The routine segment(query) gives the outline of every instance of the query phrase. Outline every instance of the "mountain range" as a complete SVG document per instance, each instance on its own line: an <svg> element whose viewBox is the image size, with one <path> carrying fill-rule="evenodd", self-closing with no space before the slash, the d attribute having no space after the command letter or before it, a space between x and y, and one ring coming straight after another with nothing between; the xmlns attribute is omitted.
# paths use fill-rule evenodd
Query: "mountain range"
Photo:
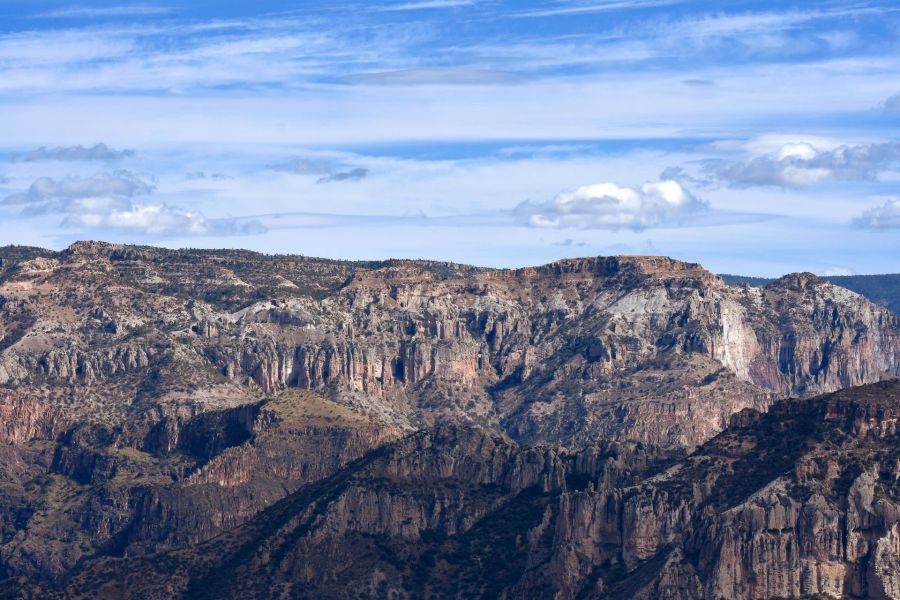
<svg viewBox="0 0 900 600"><path fill-rule="evenodd" d="M0 580L2 598L472 598L755 598L837 596L900 598L900 440L895 429L900 406L900 317L881 305L896 301L867 290L870 298L810 273L791 274L759 286L717 276L698 265L662 257L631 256L570 259L536 267L503 270L429 261L348 262L231 250L175 250L80 241L61 252L13 246L0 249Z"/></svg>

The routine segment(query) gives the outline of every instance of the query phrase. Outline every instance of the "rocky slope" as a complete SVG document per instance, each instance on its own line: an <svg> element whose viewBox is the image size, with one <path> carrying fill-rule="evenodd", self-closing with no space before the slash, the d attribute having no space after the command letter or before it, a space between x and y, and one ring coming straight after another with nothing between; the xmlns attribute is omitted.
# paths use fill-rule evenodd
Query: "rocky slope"
<svg viewBox="0 0 900 600"><path fill-rule="evenodd" d="M3 329L0 344L0 386L28 390L27 396L41 405L64 408L64 418L114 424L235 407L288 388L313 389L347 406L377 414L400 427L413 428L447 417L488 425L526 442L557 441L580 444L601 436L673 445L695 446L721 429L732 413L746 406L763 407L775 396L806 395L869 382L900 373L900 319L855 294L806 274L788 276L764 288L731 287L699 266L659 257L590 258L513 271L489 271L434 262L340 263L295 257L266 257L249 253L182 252L81 242L59 254L18 251L4 260L0 296ZM665 425L642 415L670 415Z"/></svg>
<svg viewBox="0 0 900 600"><path fill-rule="evenodd" d="M747 408L764 410L779 397L807 396L900 375L900 318L858 295L806 274L790 275L763 288L730 286L698 265L657 257L586 258L509 271L421 261L345 262L234 251L179 251L82 241L61 252L19 247L0 248L0 479L0 576L62 582L86 556L136 556L203 543L246 522L269 505L347 471L344 466L410 433L453 425L473 428L511 448L495 468L499 477L523 446L564 446L565 461L601 442L605 452L641 455L639 468L625 464L621 478L702 444L726 428L731 416ZM484 512L520 487L512 485L493 499L458 496L426 519L456 518L455 532L476 517L465 512L484 499Z"/></svg>
<svg viewBox="0 0 900 600"><path fill-rule="evenodd" d="M812 399L777 402L767 414L747 409L735 416L730 427L685 458L637 443L602 443L575 452L555 447L522 448L507 438L476 428L440 425L374 451L323 481L297 490L244 524L210 541L188 549L126 559L106 558L86 563L62 590L19 585L20 597L113 598L335 598L600 598L753 599L813 597L900 598L900 435L900 381L855 388Z"/></svg>
<svg viewBox="0 0 900 600"><path fill-rule="evenodd" d="M900 314L900 274L867 275L831 275L823 277L825 280L863 295L877 304L884 306L896 314ZM729 284L736 285L744 283L755 286L764 286L775 280L763 278L723 274L719 275Z"/></svg>

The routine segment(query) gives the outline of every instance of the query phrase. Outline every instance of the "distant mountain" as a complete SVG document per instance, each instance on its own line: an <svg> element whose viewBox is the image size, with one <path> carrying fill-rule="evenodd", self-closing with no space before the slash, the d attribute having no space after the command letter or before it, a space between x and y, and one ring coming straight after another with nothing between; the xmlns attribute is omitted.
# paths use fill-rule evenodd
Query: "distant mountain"
<svg viewBox="0 0 900 600"><path fill-rule="evenodd" d="M878 275L825 276L821 278L848 289L862 295L874 302L887 308L896 314L900 314L900 274L882 274ZM776 280L772 279L726 274L720 274L721 278L731 285L745 284L757 287L764 286Z"/></svg>

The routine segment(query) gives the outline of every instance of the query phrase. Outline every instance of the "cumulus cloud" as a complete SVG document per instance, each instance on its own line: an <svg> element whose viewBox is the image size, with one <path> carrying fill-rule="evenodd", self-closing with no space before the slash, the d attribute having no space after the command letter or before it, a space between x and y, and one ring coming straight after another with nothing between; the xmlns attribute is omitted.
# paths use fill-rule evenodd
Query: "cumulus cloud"
<svg viewBox="0 0 900 600"><path fill-rule="evenodd" d="M265 233L266 229L258 220L220 219L208 219L198 212L186 210L163 204L130 204L124 207L96 212L73 212L63 219L62 225L66 227L112 230L150 235L173 236L239 235Z"/></svg>
<svg viewBox="0 0 900 600"><path fill-rule="evenodd" d="M86 178L73 177L58 179L47 177L40 177L33 182L27 191L7 196L0 204L6 205L25 204L34 205L62 200L105 197L126 198L152 193L155 186L129 171L122 170L114 173L102 173Z"/></svg>
<svg viewBox="0 0 900 600"><path fill-rule="evenodd" d="M900 199L888 200L883 204L863 212L854 222L855 226L874 229L889 229L900 228Z"/></svg>
<svg viewBox="0 0 900 600"><path fill-rule="evenodd" d="M113 150L103 143L98 143L90 147L85 147L80 145L67 147L58 147L50 148L43 146L24 154L14 157L12 161L17 162L60 161L113 161L134 155L134 150Z"/></svg>
<svg viewBox="0 0 900 600"><path fill-rule="evenodd" d="M742 160L732 161L720 159L706 161L703 168L704 172L713 178L732 187L741 188L756 186L776 186L788 188L801 188L828 181L874 180L880 172L896 165L900 160L900 142L891 142L844 145L823 149L807 141L785 143L775 150L764 154L752 155Z"/></svg>
<svg viewBox="0 0 900 600"><path fill-rule="evenodd" d="M348 171L334 173L318 179L317 183L346 182L351 182L360 181L368 176L368 169L362 168L355 168Z"/></svg>
<svg viewBox="0 0 900 600"><path fill-rule="evenodd" d="M554 200L547 202L522 202L514 209L514 213L521 222L532 227L555 228L602 229L629 229L638 230L661 225L678 224L691 215L707 210L708 206L705 202L695 197L674 180L662 180L645 184L639 187L621 187L612 183L604 183L582 186L573 191L559 194Z"/></svg>
<svg viewBox="0 0 900 600"><path fill-rule="evenodd" d="M226 219L211 219L198 212L162 203L136 201L137 197L151 194L156 187L128 170L112 173L102 173L86 178L71 177L62 179L43 177L36 179L27 191L10 195L0 201L1 206L23 206L21 214L28 217L57 214L63 216L61 226L70 228L112 230L142 235L160 236L237 235L262 233L267 230L258 220L230 218Z"/></svg>

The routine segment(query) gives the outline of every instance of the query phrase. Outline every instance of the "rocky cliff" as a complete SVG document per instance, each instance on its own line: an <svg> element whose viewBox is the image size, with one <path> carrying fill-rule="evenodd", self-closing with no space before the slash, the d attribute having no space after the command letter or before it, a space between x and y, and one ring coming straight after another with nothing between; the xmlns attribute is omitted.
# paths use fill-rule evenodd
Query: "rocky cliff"
<svg viewBox="0 0 900 600"><path fill-rule="evenodd" d="M228 533L188 549L130 558L108 558L87 562L63 590L30 588L23 592L55 597L230 598L304 597L409 598L645 598L649 599L890 598L900 597L897 566L900 558L900 436L900 381L851 389L811 399L776 402L767 414L748 409L733 417L730 427L686 457L632 442L596 444L575 452L556 447L525 448L480 428L440 425L371 452L319 483L301 488Z"/></svg>
<svg viewBox="0 0 900 600"><path fill-rule="evenodd" d="M399 536L418 549L422 538L440 532L451 546L477 522L529 490L513 513L548 525L533 537L558 535L554 510L597 511L623 511L623 488L721 433L735 414L766 410L777 398L810 396L900 375L900 318L853 293L807 274L789 275L763 288L730 286L698 265L660 257L596 257L516 270L495 270L424 261L346 262L235 251L180 251L82 241L61 252L27 248L0 248L0 440L5 444L0 484L0 576L62 582L89 556L136 557L206 543L292 495L309 495L385 444L432 444L408 451L413 463L365 480L342 500L352 518L323 513L333 531L360 532L377 555L377 538ZM671 508L668 496L652 496L638 510L664 514L664 522L632 515L646 530L606 568L622 573L657 555L695 509L688 505ZM584 540L571 542L576 553L527 556L550 570L519 581L522 587L549 577L560 590L584 590L585 578L610 587L614 578L598 571L613 551L587 547ZM436 467L447 477L470 481L477 487L446 497L411 488L400 508L378 482L386 477L437 482L418 462L464 442L481 450L457 476L455 464ZM317 542L293 554L297 560L337 564L342 541L313 561L309 548L327 548ZM671 578L709 580L671 554ZM573 530L587 518L596 538L613 526L583 512L571 517ZM444 432L447 448L419 431ZM444 577L465 576L456 565ZM367 514L370 505L382 506L378 515Z"/></svg>
<svg viewBox="0 0 900 600"><path fill-rule="evenodd" d="M448 417L483 424L528 442L559 441L578 445L601 436L694 447L721 429L731 414L744 407L763 408L776 397L816 394L900 374L900 319L858 295L806 274L788 276L764 288L732 287L697 265L659 257L613 257L563 261L542 267L500 271L428 262L340 263L295 257L265 257L248 253L185 252L80 242L62 253L7 257L0 292L3 329L0 356L0 385L27 391L37 403L65 407L64 418L112 423L233 407L291 388L311 389L347 406L381 414L400 428L417 427ZM664 423L647 415L670 415Z"/></svg>

